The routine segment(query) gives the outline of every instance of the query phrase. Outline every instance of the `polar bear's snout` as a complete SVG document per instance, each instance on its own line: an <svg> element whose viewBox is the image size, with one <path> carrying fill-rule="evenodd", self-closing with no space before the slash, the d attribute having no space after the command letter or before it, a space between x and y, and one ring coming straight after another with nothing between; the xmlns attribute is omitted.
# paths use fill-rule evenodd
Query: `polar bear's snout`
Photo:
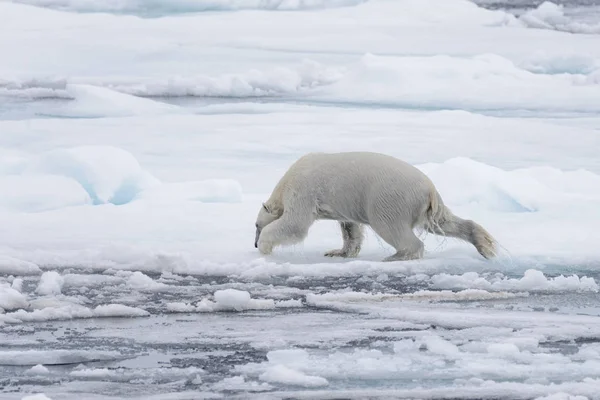
<svg viewBox="0 0 600 400"><path fill-rule="evenodd" d="M277 220L281 215L280 211L276 208L272 208L263 203L257 216L255 226L256 230L255 239L255 248L259 248L259 240L263 229L273 222Z"/></svg>
<svg viewBox="0 0 600 400"><path fill-rule="evenodd" d="M257 224L256 228L255 243L255 248L258 248L258 241L260 236L261 230L261 229Z"/></svg>

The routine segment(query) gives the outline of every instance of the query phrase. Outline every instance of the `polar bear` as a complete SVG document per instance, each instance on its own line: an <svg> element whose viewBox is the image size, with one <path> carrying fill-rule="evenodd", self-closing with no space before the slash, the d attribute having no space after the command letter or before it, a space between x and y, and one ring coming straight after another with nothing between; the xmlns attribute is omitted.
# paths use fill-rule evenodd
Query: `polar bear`
<svg viewBox="0 0 600 400"><path fill-rule="evenodd" d="M317 220L336 220L340 224L343 240L343 248L325 253L329 257L356 257L361 249L364 225L368 225L386 242L395 248L396 252L382 261L408 260L422 258L425 244L412 232L414 228L420 227L431 233L458 238L472 244L484 258L489 259L496 255L496 240L482 227L473 221L461 219L452 213L444 204L432 181L417 168L392 156L370 152L344 152L339 153L309 153L298 159L281 178L267 201L263 203L256 220L255 245L263 255L270 254L275 246L295 244L304 240L311 225Z"/></svg>

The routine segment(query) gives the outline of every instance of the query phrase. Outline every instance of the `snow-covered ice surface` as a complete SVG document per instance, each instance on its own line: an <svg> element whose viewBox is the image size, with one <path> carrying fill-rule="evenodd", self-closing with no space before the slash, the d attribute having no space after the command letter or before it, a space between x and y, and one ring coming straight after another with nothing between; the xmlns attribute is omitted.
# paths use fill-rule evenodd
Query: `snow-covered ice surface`
<svg viewBox="0 0 600 400"><path fill-rule="evenodd" d="M0 393L0 399L396 398L545 399L600 399L600 8L592 1L569 2L461 0L151 0L0 0ZM253 246L255 215L288 165L307 151L377 150L405 159L431 176L448 205L459 215L479 221L501 242L499 258L485 262L470 245L425 234L426 257L418 261L381 263L392 249L369 230L361 255L354 260L326 259L323 252L341 246L340 230L334 222L316 222L304 244L276 250L272 256L262 258Z"/></svg>

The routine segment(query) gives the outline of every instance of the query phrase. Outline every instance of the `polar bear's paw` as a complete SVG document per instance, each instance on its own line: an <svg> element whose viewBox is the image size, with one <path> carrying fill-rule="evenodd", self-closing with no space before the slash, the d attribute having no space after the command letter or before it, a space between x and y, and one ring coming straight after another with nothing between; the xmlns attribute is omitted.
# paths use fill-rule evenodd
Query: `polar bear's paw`
<svg viewBox="0 0 600 400"><path fill-rule="evenodd" d="M387 257L382 260L383 262L406 261L415 260L423 258L423 253L422 249L414 252L398 252L392 255Z"/></svg>
<svg viewBox="0 0 600 400"><path fill-rule="evenodd" d="M258 244L258 248L261 254L266 255L270 255L272 252L274 247L272 243L265 240L260 240L259 238Z"/></svg>
<svg viewBox="0 0 600 400"><path fill-rule="evenodd" d="M352 251L345 249L335 249L337 250L332 250L325 253L324 256L329 257L335 257L352 258L357 257L358 253L358 251Z"/></svg>

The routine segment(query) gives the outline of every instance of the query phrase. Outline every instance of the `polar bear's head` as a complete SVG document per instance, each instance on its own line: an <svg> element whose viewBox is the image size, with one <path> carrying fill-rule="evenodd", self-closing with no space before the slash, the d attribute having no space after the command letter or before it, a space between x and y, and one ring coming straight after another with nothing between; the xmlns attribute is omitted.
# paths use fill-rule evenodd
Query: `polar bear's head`
<svg viewBox="0 0 600 400"><path fill-rule="evenodd" d="M256 226L255 247L258 247L258 242L262 229L279 218L281 214L279 210L267 204L263 203L257 217L255 225Z"/></svg>

